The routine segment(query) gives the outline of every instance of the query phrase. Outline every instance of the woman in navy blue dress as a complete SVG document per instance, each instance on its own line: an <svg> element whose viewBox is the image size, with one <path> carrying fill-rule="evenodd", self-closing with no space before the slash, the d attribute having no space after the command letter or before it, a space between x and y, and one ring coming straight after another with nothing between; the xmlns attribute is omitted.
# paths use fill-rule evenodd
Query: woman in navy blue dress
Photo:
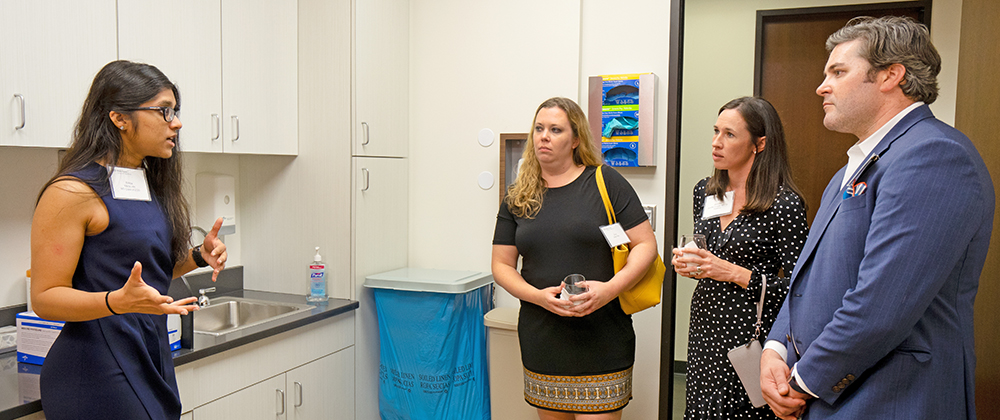
<svg viewBox="0 0 1000 420"><path fill-rule="evenodd" d="M176 151L181 121L176 115L181 103L177 88L154 66L117 60L105 66L95 77L73 135L73 143L54 176L42 189L35 210L31 230L32 300L36 314L45 319L67 321L62 332L51 348L42 367L40 383L43 410L48 419L178 419L181 408L166 331L166 314L184 314L197 309L194 297L176 301L166 295L171 280L197 267L212 265L216 277L227 257L225 246L217 237L220 218L200 246L189 248L189 211L181 190L181 165Z"/></svg>

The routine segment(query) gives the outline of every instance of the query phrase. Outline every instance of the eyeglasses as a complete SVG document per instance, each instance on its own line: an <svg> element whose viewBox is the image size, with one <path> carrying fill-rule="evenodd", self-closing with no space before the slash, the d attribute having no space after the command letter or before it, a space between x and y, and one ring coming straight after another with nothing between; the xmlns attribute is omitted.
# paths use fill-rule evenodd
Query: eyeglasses
<svg viewBox="0 0 1000 420"><path fill-rule="evenodd" d="M168 107L154 106L156 107L141 107L137 108L125 109L122 111L154 110L160 111L163 117L166 122L171 122L174 118L177 112L174 108Z"/></svg>

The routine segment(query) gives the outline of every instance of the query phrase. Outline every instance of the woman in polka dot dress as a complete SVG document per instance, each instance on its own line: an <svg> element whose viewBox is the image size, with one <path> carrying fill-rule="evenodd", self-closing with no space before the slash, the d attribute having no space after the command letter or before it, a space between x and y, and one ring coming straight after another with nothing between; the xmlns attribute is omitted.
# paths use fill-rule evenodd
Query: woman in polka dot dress
<svg viewBox="0 0 1000 420"><path fill-rule="evenodd" d="M714 129L712 154L715 170L712 177L701 180L694 189L694 233L705 235L708 250L674 249L672 263L677 273L699 281L692 298L689 336L685 419L775 419L769 407L754 408L727 356L728 351L753 339L763 277L767 278L762 329L757 339L764 341L788 291L788 281L807 234L805 203L792 181L780 119L771 104L760 98L744 97L732 100L721 108Z"/></svg>

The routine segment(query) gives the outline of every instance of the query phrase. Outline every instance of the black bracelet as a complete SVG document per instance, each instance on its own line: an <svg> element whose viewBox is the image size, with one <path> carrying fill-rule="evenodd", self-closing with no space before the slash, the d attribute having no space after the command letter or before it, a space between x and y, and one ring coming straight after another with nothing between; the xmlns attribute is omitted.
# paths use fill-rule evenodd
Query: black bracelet
<svg viewBox="0 0 1000 420"><path fill-rule="evenodd" d="M195 262L196 266L200 268L209 266L209 264L202 256L200 252L201 250L201 244L192 248L192 260Z"/></svg>
<svg viewBox="0 0 1000 420"><path fill-rule="evenodd" d="M114 311L111 307L109 303L109 296L111 292L112 291L109 291L106 293L105 300L107 308L112 314L113 315L120 315L120 314Z"/></svg>

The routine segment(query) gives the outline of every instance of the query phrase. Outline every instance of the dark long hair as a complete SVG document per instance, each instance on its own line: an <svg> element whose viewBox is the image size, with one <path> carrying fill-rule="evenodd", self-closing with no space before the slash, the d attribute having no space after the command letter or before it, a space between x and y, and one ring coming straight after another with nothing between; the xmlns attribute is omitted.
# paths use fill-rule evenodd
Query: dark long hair
<svg viewBox="0 0 1000 420"><path fill-rule="evenodd" d="M759 145L759 138L766 137L766 143L764 150L756 154L745 184L746 194L746 203L740 211L749 213L766 211L772 205L780 187L783 186L800 197L803 196L793 182L787 155L787 149L782 124L776 110L768 101L758 97L741 97L731 101L720 108L719 114L726 110L734 109L741 115L750 134L755 148ZM716 169L706 185L706 193L722 199L730 183L728 171Z"/></svg>
<svg viewBox="0 0 1000 420"><path fill-rule="evenodd" d="M80 170L95 161L103 161L114 166L119 160L123 146L120 132L108 115L113 110L131 117L132 113L124 110L138 107L156 96L165 89L169 89L174 93L178 110L181 102L178 89L161 71L151 65L120 60L108 63L95 76L74 131L72 145L60 163L56 175L47 182L39 194L39 199L44 191L54 183L68 179L66 175ZM188 204L181 192L182 172L179 135L171 158L145 157L142 162L150 187L168 218L172 233L171 252L175 262L183 261L187 256L190 233L190 226ZM105 171L100 171L99 179L83 181L104 183L109 176Z"/></svg>

